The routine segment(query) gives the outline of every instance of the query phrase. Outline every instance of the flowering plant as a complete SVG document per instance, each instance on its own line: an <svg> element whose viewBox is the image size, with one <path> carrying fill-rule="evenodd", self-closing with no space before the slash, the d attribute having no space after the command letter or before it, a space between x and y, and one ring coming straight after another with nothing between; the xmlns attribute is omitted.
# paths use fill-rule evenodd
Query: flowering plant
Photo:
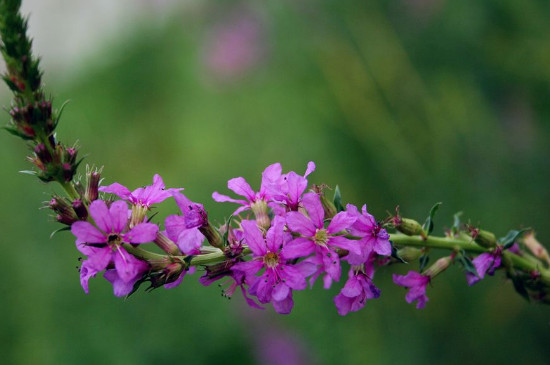
<svg viewBox="0 0 550 365"><path fill-rule="evenodd" d="M547 252L530 230L513 230L499 240L493 233L462 223L457 213L453 226L444 237L433 236L434 220L439 204L433 206L424 224L401 216L399 210L384 219L374 219L365 206L344 205L339 188L328 198L326 186L309 184L310 175L317 169L313 162L309 162L303 175L294 171L284 172L280 163L274 163L263 171L259 190L255 191L243 177L231 178L226 186L243 200L213 192L212 197L215 202L239 204L232 216L219 227L212 223L203 204L194 202L181 193L183 188L166 188L160 175L154 175L152 185L131 190L119 183L101 186L102 169L87 167L83 180L77 173L82 160L78 158L78 149L60 143L54 134L63 110L55 110L43 90L38 59L31 54L31 42L26 35L26 22L18 12L20 0L1 0L0 7L1 50L8 67L4 80L14 94L7 131L27 141L32 150L29 160L36 168L27 172L45 182L57 182L65 190L66 196L53 195L48 204L58 222L73 234L77 248L85 257L80 268L81 285L87 294L89 280L100 274L111 283L115 296L129 296L145 284L151 289L163 287L169 289L181 285L185 276L201 271L200 282L206 286L225 277L229 286L223 293L230 297L239 287L249 306L260 308L271 303L276 313L290 313L294 304L293 293L314 285L320 276L325 289L342 280L342 265L348 273L347 280L334 300L338 313L342 315L364 308L367 300L380 297L381 290L374 285L374 273L378 267L420 261L420 270L393 276L394 283L409 289L405 299L422 309L428 300L427 285L454 263L463 267L467 284L472 285L498 270L505 273L518 293L531 300L550 304L550 260ZM182 213L169 216L159 225L151 214L152 207L173 198ZM427 263L432 248L448 252L429 267ZM144 248L153 243L162 250L163 254Z"/></svg>

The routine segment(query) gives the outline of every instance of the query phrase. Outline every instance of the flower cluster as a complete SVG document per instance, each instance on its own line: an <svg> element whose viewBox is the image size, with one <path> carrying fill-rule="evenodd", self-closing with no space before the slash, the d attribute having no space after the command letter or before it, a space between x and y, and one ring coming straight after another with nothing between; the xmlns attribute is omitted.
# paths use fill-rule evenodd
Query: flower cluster
<svg viewBox="0 0 550 365"><path fill-rule="evenodd" d="M328 209L326 199L321 189L308 190L308 177L315 169L315 164L310 161L303 176L293 171L284 174L279 163L268 166L263 173L259 191L254 191L244 178L240 177L229 180L228 188L245 199L236 199L214 192L213 199L218 202L231 202L239 205L228 223L219 228L213 227L202 204L192 202L177 189L166 189L160 175L155 175L152 185L132 191L118 183L96 188L100 191L122 199L114 201L97 199L89 202L89 217L72 221L71 230L76 237L77 248L85 255L80 271L82 287L88 293L88 280L104 270L104 278L113 284L115 295L122 296L130 294L144 281L150 281L153 287L164 286L170 288L179 284L192 265L204 267L205 272L200 281L205 285L226 277L229 288L223 293L230 297L239 286L249 305L259 308L270 302L278 313L289 313L293 306L293 291L305 289L321 276L325 289L340 280L343 262L350 266L348 279L334 301L341 315L363 308L367 299L377 298L381 291L372 283L376 258L390 256L392 249L388 234L363 205L361 210L349 203L344 210ZM163 232L156 223L149 222L148 213L153 205L161 202L173 197L182 213L166 217ZM141 250L137 245L153 242L170 255L160 255ZM208 257L222 254L223 260L210 265Z"/></svg>

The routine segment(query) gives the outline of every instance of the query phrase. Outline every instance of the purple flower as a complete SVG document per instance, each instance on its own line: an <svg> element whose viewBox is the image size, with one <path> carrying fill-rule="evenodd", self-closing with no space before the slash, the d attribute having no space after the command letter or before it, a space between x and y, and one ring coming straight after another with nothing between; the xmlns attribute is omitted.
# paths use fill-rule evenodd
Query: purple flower
<svg viewBox="0 0 550 365"><path fill-rule="evenodd" d="M97 226L85 221L78 221L72 224L71 231L76 237L77 248L89 258L83 262L81 270L81 283L86 293L88 288L87 283L89 278L106 269L109 264L113 263L118 277L125 283L130 283L141 274L144 263L128 253L120 244L125 243L139 244L154 241L159 228L153 223L140 223L127 232L128 216L128 205L122 201L113 202L109 209L103 200L95 200L89 205L90 214Z"/></svg>
<svg viewBox="0 0 550 365"><path fill-rule="evenodd" d="M206 213L202 205L198 203L194 203L182 194L175 192L173 195L183 215L171 215L166 218L165 222L166 234L170 239L174 241L182 252L187 255L198 254L201 245L205 238L199 229L201 227L208 223Z"/></svg>
<svg viewBox="0 0 550 365"><path fill-rule="evenodd" d="M466 277L469 287L475 284L485 277L486 274L493 276L495 271L501 264L501 249L497 248L494 252L488 253L483 253L478 256L474 259L472 261L477 273L477 277L474 273L466 272Z"/></svg>
<svg viewBox="0 0 550 365"><path fill-rule="evenodd" d="M131 192L128 188L118 183L114 183L108 186L99 187L99 191L115 194L120 198L129 202L134 205L140 205L148 208L154 204L159 203L172 196L173 193L183 190L183 188L175 188L165 189L165 185L160 175L155 174L153 180L153 184L142 188L138 188Z"/></svg>
<svg viewBox="0 0 550 365"><path fill-rule="evenodd" d="M260 190L255 193L245 179L241 177L234 178L228 181L227 187L238 195L243 197L247 200L242 200L234 199L228 196L220 194L217 192L212 193L212 198L217 202L230 202L242 205L232 214L236 215L246 210L253 209L255 204L266 204L271 198L269 191L273 191L273 185L278 183L281 178L281 173L282 169L280 163L276 163L268 166L262 173L262 180Z"/></svg>
<svg viewBox="0 0 550 365"><path fill-rule="evenodd" d="M314 162L310 161L307 166L304 176L301 176L292 171L281 176L280 180L277 183L270 185L271 195L274 201L285 206L287 211L297 211L300 205L302 195L307 187L308 182L306 177L314 171L316 167ZM276 207L272 206L278 214Z"/></svg>
<svg viewBox="0 0 550 365"><path fill-rule="evenodd" d="M350 232L353 236L362 237L358 242L361 249L361 254L357 255L351 252L346 258L351 265L359 265L367 261L372 251L382 256L387 256L391 255L391 245L389 241L390 237L386 230L382 228L372 215L368 213L366 205L363 205L361 214L358 210L357 207L349 203L346 208L348 213L352 216L358 218L350 228Z"/></svg>
<svg viewBox="0 0 550 365"><path fill-rule="evenodd" d="M132 292L135 284L149 268L148 264L144 262L134 258L131 256L132 263L137 274L131 280L127 281L121 277L116 269L110 269L106 270L104 274L104 278L110 282L113 286L114 295L118 297L126 296Z"/></svg>
<svg viewBox="0 0 550 365"><path fill-rule="evenodd" d="M419 273L414 271L409 271L406 276L393 274L393 280L395 284L410 289L406 296L406 302L411 303L417 301L416 309L424 308L428 298L425 293L426 291L426 287L430 281L430 277Z"/></svg>
<svg viewBox="0 0 550 365"><path fill-rule="evenodd" d="M375 255L371 254L364 265L351 267L348 273L348 280L338 295L334 299L335 304L339 314L343 316L351 311L354 312L362 309L368 299L374 299L380 297L380 290L371 282L374 275L374 263Z"/></svg>
<svg viewBox="0 0 550 365"><path fill-rule="evenodd" d="M244 272L246 277L251 277L261 270L265 269L262 275L253 279L248 293L256 296L261 303L267 303L272 302L275 309L278 313L289 314L293 306L292 290L303 290L307 285L304 274L299 268L287 262L288 258L284 244L288 239L288 235L284 231L284 222L282 218L276 216L271 227L267 232L265 239L254 221L245 220L241 222L245 240L253 255L253 260L237 263L233 266L233 270Z"/></svg>
<svg viewBox="0 0 550 365"><path fill-rule="evenodd" d="M355 241L346 238L339 234L347 229L355 222L357 218L345 212L340 212L333 217L327 228L324 228L324 211L319 196L314 193L305 193L302 202L309 215L309 218L299 212L288 212L286 216L286 221L289 228L292 232L301 234L301 237L296 238L285 247L287 258L295 258L304 257L314 253L322 265L322 269L335 281L339 280L341 272L339 256L335 249L338 248L360 255L361 251L359 244Z"/></svg>

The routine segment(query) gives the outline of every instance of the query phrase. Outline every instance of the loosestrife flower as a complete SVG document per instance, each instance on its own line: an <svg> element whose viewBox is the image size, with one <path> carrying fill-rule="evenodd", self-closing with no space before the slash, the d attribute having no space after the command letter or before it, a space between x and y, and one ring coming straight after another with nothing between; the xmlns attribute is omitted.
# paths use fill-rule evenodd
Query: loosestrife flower
<svg viewBox="0 0 550 365"><path fill-rule="evenodd" d="M127 232L128 218L128 205L123 201L114 201L109 208L103 200L95 200L90 205L89 210L96 226L86 221L78 221L72 224L71 231L76 237L77 248L89 258L82 263L81 274L81 284L86 293L88 292L88 280L99 272L105 270L110 264L114 264L114 272L106 274L106 278L113 283L116 295L123 295L127 294L122 286L127 286L136 281L144 270L144 262L127 253L121 244L126 243L139 244L153 241L158 231L158 226L151 223L140 223Z"/></svg>
<svg viewBox="0 0 550 365"><path fill-rule="evenodd" d="M348 273L348 280L338 295L334 299L335 304L340 315L345 315L351 311L353 312L362 309L368 299L374 299L380 297L380 290L371 282L374 275L374 265L375 255L371 253L365 264L360 266L351 266L351 267Z"/></svg>
<svg viewBox="0 0 550 365"><path fill-rule="evenodd" d="M307 169L302 177L293 171L286 174L282 175L277 183L270 185L271 191L272 189L271 195L275 203L283 204L284 210L276 209L281 207L274 204L271 206L277 214L284 214L285 211L297 211L300 206L302 195L306 189L308 183L307 176L311 174L316 168L315 163L310 161L307 166Z"/></svg>
<svg viewBox="0 0 550 365"><path fill-rule="evenodd" d="M166 218L165 223L166 233L169 238L174 241L182 252L187 255L198 254L205 237L198 229L207 223L206 212L201 204L193 202L181 193L175 192L173 195L183 215L171 215Z"/></svg>
<svg viewBox="0 0 550 365"><path fill-rule="evenodd" d="M502 249L498 247L493 252L487 253L483 253L478 256L474 259L472 261L477 273L477 277L474 273L466 272L466 277L469 287L475 284L484 278L486 274L490 275L494 275L495 270L501 265L501 259Z"/></svg>
<svg viewBox="0 0 550 365"><path fill-rule="evenodd" d="M119 198L127 201L134 205L141 205L148 208L154 204L159 203L172 196L172 192L178 192L185 189L181 188L175 188L165 189L165 185L160 175L155 174L153 178L153 184L142 188L138 188L133 191L118 183L114 183L110 185L99 187L99 191L117 195Z"/></svg>
<svg viewBox="0 0 550 365"><path fill-rule="evenodd" d="M407 275L404 276L402 275L393 274L393 280L395 284L410 289L405 298L407 302L410 303L417 301L416 309L420 309L425 307L425 303L429 300L425 293L426 293L426 287L430 281L430 277L419 273L414 271L409 271Z"/></svg>
<svg viewBox="0 0 550 365"><path fill-rule="evenodd" d="M351 215L346 212L340 212L333 217L327 228L324 228L324 211L319 196L315 193L307 193L303 195L302 203L309 215L309 218L299 212L288 212L286 216L286 221L289 228L292 232L302 235L296 238L287 245L286 250L287 258L295 258L304 257L314 253L316 254L316 262L322 265L322 270L328 274L332 280L338 281L340 277L341 272L339 256L335 249L339 248L353 253L357 255L361 255L361 250L357 242L346 238L341 235L341 232L346 230L356 221L356 217Z"/></svg>
<svg viewBox="0 0 550 365"><path fill-rule="evenodd" d="M254 221L245 220L241 222L245 240L253 255L253 260L245 262L240 262L234 265L232 269L244 272L247 277L251 277L261 270L265 269L262 275L253 279L248 293L256 296L261 303L267 303L272 302L275 309L280 314L289 314L293 306L292 289L297 290L305 289L307 285L304 273L296 266L289 263L285 244L289 237L284 231L284 222L282 218L276 216L271 227L267 232L265 239Z"/></svg>
<svg viewBox="0 0 550 365"><path fill-rule="evenodd" d="M367 208L364 204L360 213L355 205L349 204L346 207L347 213L357 219L349 229L350 233L354 236L361 237L361 239L357 242L362 250L359 256L352 252L345 259L352 265L360 265L368 260L372 252L374 252L382 256L387 256L391 255L391 245L389 241L390 237L386 230L382 228L380 223L376 222L375 218L367 212Z"/></svg>

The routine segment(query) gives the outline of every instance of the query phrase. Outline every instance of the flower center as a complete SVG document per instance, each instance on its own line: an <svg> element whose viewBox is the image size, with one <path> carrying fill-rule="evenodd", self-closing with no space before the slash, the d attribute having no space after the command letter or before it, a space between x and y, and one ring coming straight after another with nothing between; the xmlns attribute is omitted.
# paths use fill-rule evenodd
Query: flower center
<svg viewBox="0 0 550 365"><path fill-rule="evenodd" d="M121 245L119 244L122 242L122 238L117 234L110 234L108 237L108 244L111 246Z"/></svg>
<svg viewBox="0 0 550 365"><path fill-rule="evenodd" d="M326 230L327 229L317 229L315 234L314 237L314 242L318 245L322 246L326 246L328 239L328 234Z"/></svg>
<svg viewBox="0 0 550 365"><path fill-rule="evenodd" d="M278 266L279 262L279 257L276 253L270 252L268 252L264 257L264 264L268 267L270 268L274 268Z"/></svg>

